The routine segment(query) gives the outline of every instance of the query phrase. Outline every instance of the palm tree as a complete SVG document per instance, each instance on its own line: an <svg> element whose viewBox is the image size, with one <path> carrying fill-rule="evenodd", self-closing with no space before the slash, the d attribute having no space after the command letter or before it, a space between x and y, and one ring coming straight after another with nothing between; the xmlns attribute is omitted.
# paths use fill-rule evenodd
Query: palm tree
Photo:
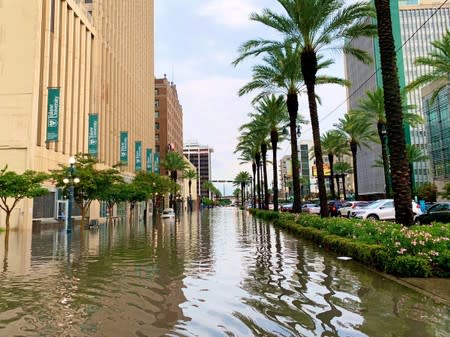
<svg viewBox="0 0 450 337"><path fill-rule="evenodd" d="M183 171L187 168L187 164L183 156L179 152L171 151L166 154L166 157L160 164L167 169L170 173L170 178L176 185L178 176L178 171ZM169 200L170 207L174 208L174 196L173 198L174 191L171 191Z"/></svg>
<svg viewBox="0 0 450 337"><path fill-rule="evenodd" d="M323 134L321 138L321 144L324 151L328 157L330 168L330 175L329 179L330 183L330 190L332 199L336 199L335 191L334 186L334 158L341 156L350 152L346 149L347 145L345 136L337 130L331 130Z"/></svg>
<svg viewBox="0 0 450 337"><path fill-rule="evenodd" d="M286 101L289 118L289 130L291 146L292 176L294 200L293 205L293 212L301 212L301 195L299 173L298 146L297 141L297 130L299 122L304 119L299 120L298 109L298 96L304 88L304 82L300 65L298 61L299 49L298 45L291 43L286 44L267 51L263 59L264 64L253 66L253 80L239 90L239 95L243 95L256 90L261 90L254 100L258 100L266 95L276 92L281 92L286 95L287 99ZM320 76L316 79L318 84L330 83L347 84L347 82L339 78L326 76ZM330 60L318 63L318 69L326 68L334 62ZM235 65L248 55L242 55L234 61Z"/></svg>
<svg viewBox="0 0 450 337"><path fill-rule="evenodd" d="M358 107L354 112L365 114L370 121L376 125L378 135L381 145L381 151L386 190L386 197L391 198L392 196L392 190L390 174L390 168L386 129L387 122L384 105L384 93L382 88L380 87L372 91L366 91L366 97L360 100ZM417 114L406 112L409 110L415 109L415 105L407 105L406 100L406 96L402 94L403 118L405 123L413 127L417 126L419 124L423 123L423 118Z"/></svg>
<svg viewBox="0 0 450 337"><path fill-rule="evenodd" d="M272 153L273 181L273 195L274 211L278 211L278 184L277 153L278 143L280 139L283 140L283 134L282 130L286 129L289 123L289 117L287 113L286 105L283 97L272 95L262 97L257 103L255 107L258 114L254 115L255 120L258 127L270 134L270 138ZM267 198L265 203L268 203Z"/></svg>
<svg viewBox="0 0 450 337"><path fill-rule="evenodd" d="M350 164L346 162L337 162L334 166L334 170L336 178L338 189L338 195L340 195L339 182L339 178L342 178L343 194L343 198L346 199L345 178L346 174L350 174L353 172L352 168Z"/></svg>
<svg viewBox="0 0 450 337"><path fill-rule="evenodd" d="M347 143L349 144L352 155L353 165L354 180L355 200L358 200L358 190L357 150L362 146L368 146L370 142L377 142L376 134L374 129L370 127L370 121L363 115L350 112L350 113L345 114L343 118L339 119L339 122L334 125L347 139Z"/></svg>
<svg viewBox="0 0 450 337"><path fill-rule="evenodd" d="M188 203L189 210L191 213L193 209L192 200L191 188L192 182L193 179L197 179L197 174L196 170L192 169L185 169L183 175L185 179L188 179L189 196Z"/></svg>
<svg viewBox="0 0 450 337"><path fill-rule="evenodd" d="M408 160L410 173L410 178L411 176L410 182L411 190L415 192L415 188L414 181L412 178L413 166L415 162L427 161L429 158L418 145L406 144L406 152Z"/></svg>
<svg viewBox="0 0 450 337"><path fill-rule="evenodd" d="M439 85L434 92L431 98L432 103L434 101L438 94L450 81L450 30L447 30L446 34L439 40L432 42L434 49L428 56L420 57L415 60L416 65L428 66L432 71L419 77L408 85L406 89L411 90L416 89L430 83L438 83Z"/></svg>
<svg viewBox="0 0 450 337"><path fill-rule="evenodd" d="M245 197L245 193L246 185L251 181L251 177L249 173L245 171L242 171L238 173L234 180L234 185L236 186L240 186L241 198L241 206L244 207L244 203L246 199Z"/></svg>
<svg viewBox="0 0 450 337"><path fill-rule="evenodd" d="M234 153L240 153L239 159L241 160L241 164L248 163L252 163L253 181L253 189L252 187L253 192L252 205L254 209L256 206L256 180L257 172L256 157L259 150L259 146L255 137L252 137L251 133L240 135L239 140Z"/></svg>
<svg viewBox="0 0 450 337"><path fill-rule="evenodd" d="M272 28L283 35L284 41L279 41L260 39L247 41L240 48L241 56L235 62L243 59L250 55L258 55L264 52L279 49L287 43L294 43L299 46L296 50L307 91L314 145L317 170L319 193L321 208L321 216L327 216L328 211L323 166L322 151L320 140L320 132L315 89L319 67L320 52L325 49L331 49L349 54L366 63L370 61L369 55L364 51L353 47L350 42L356 38L365 36L370 37L376 34L376 26L370 22L369 17L374 17L374 11L369 2L357 2L346 6L344 0L277 0L284 10L284 14L279 14L269 9L264 9L262 14L253 13L250 18ZM298 104L295 95L295 99L288 97L288 111L293 104L297 108Z"/></svg>
<svg viewBox="0 0 450 337"><path fill-rule="evenodd" d="M413 224L413 215L411 201L412 197L410 185L410 178L408 161L406 153L405 136L403 125L403 116L398 72L397 65L396 49L393 38L390 5L390 1L378 0L374 1L376 7L378 35L384 93L384 105L386 108L387 132L391 166L392 186L394 193L394 201L396 222L407 226Z"/></svg>

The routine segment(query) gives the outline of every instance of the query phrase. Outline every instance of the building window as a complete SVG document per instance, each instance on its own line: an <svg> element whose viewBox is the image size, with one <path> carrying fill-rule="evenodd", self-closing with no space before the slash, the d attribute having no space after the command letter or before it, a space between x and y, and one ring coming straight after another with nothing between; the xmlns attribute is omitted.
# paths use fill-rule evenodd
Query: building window
<svg viewBox="0 0 450 337"><path fill-rule="evenodd" d="M93 3L93 0L85 0L85 3Z"/></svg>
<svg viewBox="0 0 450 337"><path fill-rule="evenodd" d="M155 118L159 118L160 116L159 111L155 111Z"/></svg>
<svg viewBox="0 0 450 337"><path fill-rule="evenodd" d="M159 89L155 88L155 96L159 95Z"/></svg>
<svg viewBox="0 0 450 337"><path fill-rule="evenodd" d="M157 109L160 105L160 103L158 99L156 100L155 101L155 106Z"/></svg>
<svg viewBox="0 0 450 337"><path fill-rule="evenodd" d="M155 123L155 129L158 130L160 129L160 123L156 122L158 123Z"/></svg>
<svg viewBox="0 0 450 337"><path fill-rule="evenodd" d="M156 134L155 137L155 141L157 142L161 141L160 140L159 134Z"/></svg>

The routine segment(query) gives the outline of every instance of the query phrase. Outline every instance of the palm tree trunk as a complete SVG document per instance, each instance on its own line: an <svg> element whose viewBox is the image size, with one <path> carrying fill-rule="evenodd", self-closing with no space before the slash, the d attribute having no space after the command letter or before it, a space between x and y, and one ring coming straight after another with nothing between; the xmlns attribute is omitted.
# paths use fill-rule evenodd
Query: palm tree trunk
<svg viewBox="0 0 450 337"><path fill-rule="evenodd" d="M256 208L256 186L257 166L255 160L252 164L253 178L253 208Z"/></svg>
<svg viewBox="0 0 450 337"><path fill-rule="evenodd" d="M358 192L358 179L357 160L357 145L354 141L350 141L350 146L352 154L353 171L354 175L354 200L358 200L359 197Z"/></svg>
<svg viewBox="0 0 450 337"><path fill-rule="evenodd" d="M287 96L287 105L289 116L290 121L289 125L290 127L291 149L292 172L293 192L294 199L293 204L293 213L301 213L301 193L300 189L299 166L298 154L297 135L297 125L298 103L298 98L296 93L294 94L289 93Z"/></svg>
<svg viewBox="0 0 450 337"><path fill-rule="evenodd" d="M264 208L267 209L269 208L269 195L268 188L267 169L267 144L263 143L261 146L262 157L263 165L264 186Z"/></svg>
<svg viewBox="0 0 450 337"><path fill-rule="evenodd" d="M278 131L276 130L272 130L271 133L271 139L273 158L272 157L273 177L273 197L274 211L278 213L278 182L277 161L277 151L278 135Z"/></svg>
<svg viewBox="0 0 450 337"><path fill-rule="evenodd" d="M375 0L378 24L378 32L384 93L384 103L387 122L387 127L388 143L390 156L392 183L394 194L394 204L395 208L396 222L407 226L413 224L412 199L408 160L406 154L405 139L399 81L395 48L392 30L392 24L390 8L390 2L383 0Z"/></svg>
<svg viewBox="0 0 450 337"><path fill-rule="evenodd" d="M330 175L329 179L330 183L330 190L332 199L335 200L336 198L335 190L334 185L334 177L333 168L334 158L333 154L328 154L329 163L330 167Z"/></svg>
<svg viewBox="0 0 450 337"><path fill-rule="evenodd" d="M345 174L343 175L342 176L343 191L343 195L345 201L347 199L346 196L345 180Z"/></svg>
<svg viewBox="0 0 450 337"><path fill-rule="evenodd" d="M335 176L336 181L337 193L337 198L340 199L340 191L339 178L339 174L338 174L336 175Z"/></svg>
<svg viewBox="0 0 450 337"><path fill-rule="evenodd" d="M308 100L313 137L317 173L317 177L319 192L319 196L321 209L320 213L322 217L328 217L328 212L327 197L326 192L324 175L323 164L322 151L320 139L320 131L315 90L317 67L317 57L314 51L306 51L301 54L301 69L307 89Z"/></svg>
<svg viewBox="0 0 450 337"><path fill-rule="evenodd" d="M392 189L390 181L390 173L389 166L390 166L388 153L387 148L387 139L385 133L385 125L381 123L377 123L377 129L381 144L382 157L384 174L385 180L385 190L386 198L391 198L392 196Z"/></svg>

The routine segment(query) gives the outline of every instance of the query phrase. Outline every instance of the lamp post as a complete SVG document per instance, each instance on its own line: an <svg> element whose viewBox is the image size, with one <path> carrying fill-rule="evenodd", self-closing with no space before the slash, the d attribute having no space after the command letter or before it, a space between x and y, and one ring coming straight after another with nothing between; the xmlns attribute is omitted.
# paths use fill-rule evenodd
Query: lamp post
<svg viewBox="0 0 450 337"><path fill-rule="evenodd" d="M65 183L68 187L69 194L68 207L67 222L67 226L66 230L68 234L72 232L72 213L74 197L74 185L79 183L80 179L78 177L74 177L75 169L74 164L75 166L76 160L74 157L70 157L69 160L69 167L68 172L69 176L68 177L63 179L64 185Z"/></svg>

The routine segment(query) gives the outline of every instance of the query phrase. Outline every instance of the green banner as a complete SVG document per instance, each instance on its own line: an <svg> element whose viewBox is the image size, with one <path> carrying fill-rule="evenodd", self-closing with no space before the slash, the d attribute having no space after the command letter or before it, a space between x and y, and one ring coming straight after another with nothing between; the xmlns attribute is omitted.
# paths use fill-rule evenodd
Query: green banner
<svg viewBox="0 0 450 337"><path fill-rule="evenodd" d="M146 171L148 172L152 172L153 169L152 164L152 150L151 148L147 148L146 151Z"/></svg>
<svg viewBox="0 0 450 337"><path fill-rule="evenodd" d="M161 173L160 172L160 164L159 166L160 160L159 153L157 152L155 152L154 157L154 172L157 174Z"/></svg>
<svg viewBox="0 0 450 337"><path fill-rule="evenodd" d="M128 164L128 132L126 131L121 131L120 134L120 162L123 164Z"/></svg>
<svg viewBox="0 0 450 337"><path fill-rule="evenodd" d="M135 141L135 171L139 171L142 170L142 142L140 141Z"/></svg>
<svg viewBox="0 0 450 337"><path fill-rule="evenodd" d="M47 121L47 142L54 141L58 141L59 114L60 102L60 88L48 88L48 98Z"/></svg>
<svg viewBox="0 0 450 337"><path fill-rule="evenodd" d="M88 153L93 156L97 158L98 150L98 114L89 114L88 138Z"/></svg>

